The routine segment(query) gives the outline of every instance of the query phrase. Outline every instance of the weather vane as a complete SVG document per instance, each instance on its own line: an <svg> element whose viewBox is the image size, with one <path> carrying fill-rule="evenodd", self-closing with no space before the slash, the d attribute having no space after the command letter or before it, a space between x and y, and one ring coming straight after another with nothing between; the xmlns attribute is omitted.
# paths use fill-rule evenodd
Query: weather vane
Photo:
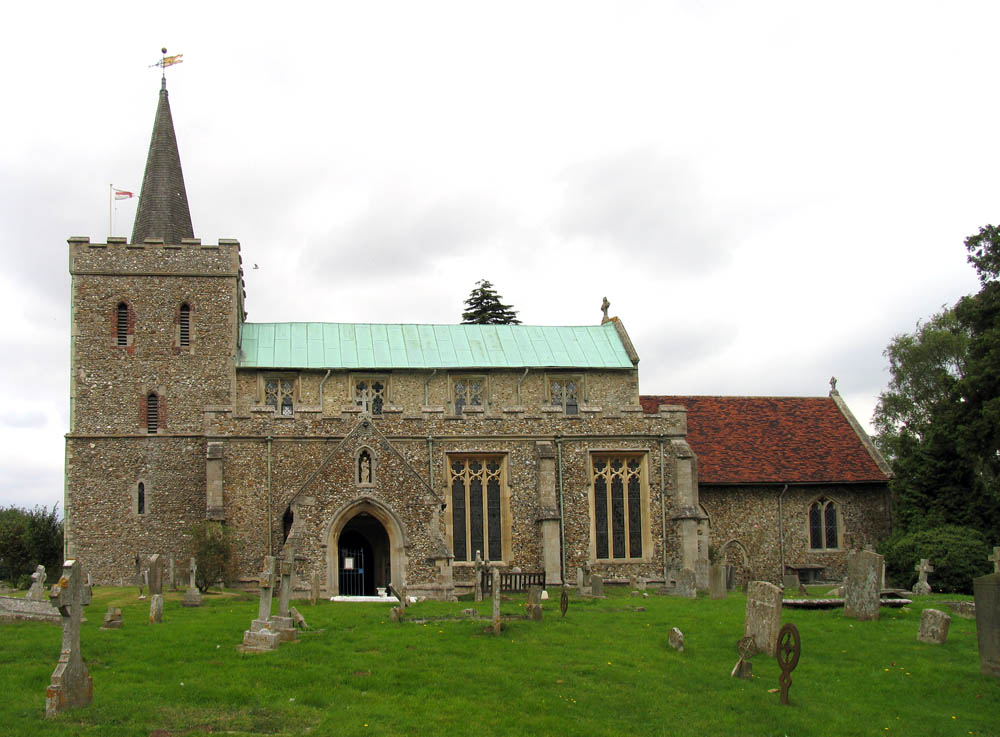
<svg viewBox="0 0 1000 737"><path fill-rule="evenodd" d="M162 49L161 47L162 59L150 66L150 68L155 67L160 67L163 71L163 78L165 82L165 68L183 62L183 54L178 54L170 56L167 56L167 50L164 46Z"/></svg>

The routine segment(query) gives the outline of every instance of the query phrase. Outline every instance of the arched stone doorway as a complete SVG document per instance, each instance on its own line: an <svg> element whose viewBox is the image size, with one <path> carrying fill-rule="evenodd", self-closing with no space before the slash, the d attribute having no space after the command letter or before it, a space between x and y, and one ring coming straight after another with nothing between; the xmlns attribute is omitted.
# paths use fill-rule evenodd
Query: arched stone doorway
<svg viewBox="0 0 1000 737"><path fill-rule="evenodd" d="M727 565L727 588L731 590L738 587L742 588L749 580L749 561L746 549L739 540L731 539L722 546L723 563Z"/></svg>
<svg viewBox="0 0 1000 737"><path fill-rule="evenodd" d="M327 528L327 589L334 595L375 595L377 589L392 586L397 589L405 587L405 541L402 527L394 513L383 504L371 498L363 498L346 505L337 512Z"/></svg>

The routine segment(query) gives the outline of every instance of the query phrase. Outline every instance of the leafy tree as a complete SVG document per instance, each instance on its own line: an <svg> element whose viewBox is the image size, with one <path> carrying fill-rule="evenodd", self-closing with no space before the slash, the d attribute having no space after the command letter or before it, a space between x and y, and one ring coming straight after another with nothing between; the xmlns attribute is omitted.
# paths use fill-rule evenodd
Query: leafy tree
<svg viewBox="0 0 1000 737"><path fill-rule="evenodd" d="M232 530L221 523L209 520L204 520L197 523L190 529L192 554L195 558L197 567L195 584L201 593L220 580L227 581L231 579L235 562L235 543Z"/></svg>
<svg viewBox="0 0 1000 737"><path fill-rule="evenodd" d="M517 318L518 311L511 309L511 305L503 305L501 296L497 293L490 281L484 279L477 282L475 287L465 301L466 310L462 314L462 324L521 324Z"/></svg>
<svg viewBox="0 0 1000 737"><path fill-rule="evenodd" d="M0 510L0 578L15 583L34 572L36 565L44 565L49 572L58 571L62 565L63 533L57 504L50 510L44 506L29 510L12 506Z"/></svg>
<svg viewBox="0 0 1000 737"><path fill-rule="evenodd" d="M922 557L928 559L935 570L928 578L933 591L952 593L972 593L972 578L989 573L993 568L988 561L989 547L983 533L971 528L953 525L944 525L894 538L879 549L885 556L887 572L892 581L908 589L912 588L918 577L915 567Z"/></svg>

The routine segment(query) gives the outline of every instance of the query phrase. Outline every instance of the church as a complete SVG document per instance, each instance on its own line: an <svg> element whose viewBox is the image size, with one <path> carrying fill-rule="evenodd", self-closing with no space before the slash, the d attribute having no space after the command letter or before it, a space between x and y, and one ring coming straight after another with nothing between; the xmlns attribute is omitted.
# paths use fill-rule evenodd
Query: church
<svg viewBox="0 0 1000 737"><path fill-rule="evenodd" d="M71 282L71 414L66 443L65 502L67 556L82 559L98 585L130 582L136 556L190 554L190 528L208 518L229 527L236 541L236 578L253 581L265 556L293 552L300 581L320 580L321 595L370 594L389 585L419 596L448 599L472 590L477 560L543 575L547 584L573 583L584 566L610 581L642 577L669 587L682 571L692 571L699 588L707 587L709 562L728 562L736 578L779 581L786 571L819 580L843 577L848 549L876 543L890 532L889 469L835 389L823 397L691 397L640 394L638 353L621 321L606 310L590 324L571 326L247 322L240 242L203 243L194 234L164 79L159 97L132 238L68 239Z"/></svg>

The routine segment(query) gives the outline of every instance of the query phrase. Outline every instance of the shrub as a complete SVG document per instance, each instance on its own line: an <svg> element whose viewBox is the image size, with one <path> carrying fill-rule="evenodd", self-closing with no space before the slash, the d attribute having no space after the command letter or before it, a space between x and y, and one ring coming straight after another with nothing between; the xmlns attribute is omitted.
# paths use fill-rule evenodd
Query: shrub
<svg viewBox="0 0 1000 737"><path fill-rule="evenodd" d="M204 520L191 527L191 553L196 560L197 570L195 583L200 592L204 592L220 579L228 583L231 579L234 568L234 537L231 529L218 522Z"/></svg>
<svg viewBox="0 0 1000 737"><path fill-rule="evenodd" d="M915 532L891 539L882 547L889 578L896 584L910 590L919 577L914 568L922 558L927 558L935 570L928 577L928 581L935 592L972 594L972 578L990 573L991 565L987 559L990 551L988 544L982 533L972 528L953 525L946 525L926 530Z"/></svg>
<svg viewBox="0 0 1000 737"><path fill-rule="evenodd" d="M25 576L30 577L38 564L44 565L49 573L58 572L62 564L63 532L57 505L50 510L43 506L28 510L13 506L0 509L0 578L16 584Z"/></svg>

